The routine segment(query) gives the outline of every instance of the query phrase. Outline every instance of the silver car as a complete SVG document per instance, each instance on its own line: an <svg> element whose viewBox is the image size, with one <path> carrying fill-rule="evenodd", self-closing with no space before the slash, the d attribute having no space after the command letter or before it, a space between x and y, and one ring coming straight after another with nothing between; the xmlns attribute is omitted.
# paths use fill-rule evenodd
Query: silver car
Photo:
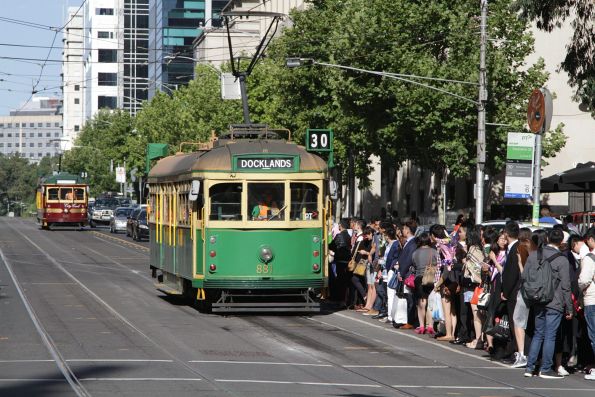
<svg viewBox="0 0 595 397"><path fill-rule="evenodd" d="M117 233L121 231L126 231L127 225L127 220L134 208L130 207L119 207L114 210L113 215L110 221L110 233Z"/></svg>

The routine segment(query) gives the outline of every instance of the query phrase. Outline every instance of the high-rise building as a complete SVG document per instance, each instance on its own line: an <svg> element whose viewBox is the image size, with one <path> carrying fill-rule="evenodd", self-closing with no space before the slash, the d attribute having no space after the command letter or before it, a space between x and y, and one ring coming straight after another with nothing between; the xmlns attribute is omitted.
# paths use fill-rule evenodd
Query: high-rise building
<svg viewBox="0 0 595 397"><path fill-rule="evenodd" d="M63 99L63 104L62 108L63 116L63 135L66 140L65 148L69 149L72 143L78 135L85 119L84 110L84 103L83 88L85 85L84 79L83 58L83 42L84 38L83 29L83 12L78 12L78 7L72 7L68 9L67 20L67 25L65 26L63 40L63 66L62 73L63 85L62 89Z"/></svg>
<svg viewBox="0 0 595 397"><path fill-rule="evenodd" d="M142 107L142 101L148 100L148 89L149 17L149 0L124 0L123 17L123 62L120 68L120 73L123 77L123 86L122 107L134 114Z"/></svg>
<svg viewBox="0 0 595 397"><path fill-rule="evenodd" d="M62 118L58 113L60 102L59 98L39 97L33 97L26 105L17 110L11 111L9 116L0 116L0 154L11 156L17 155L27 159L32 162L37 162L46 156L55 156L59 151L63 142L62 131Z"/></svg>
<svg viewBox="0 0 595 397"><path fill-rule="evenodd" d="M220 26L219 12L230 0L209 0L199 1L177 0L150 0L150 28L149 75L149 98L153 97L157 91L170 92L178 86L186 84L194 77L194 68L192 44L197 35L206 27Z"/></svg>

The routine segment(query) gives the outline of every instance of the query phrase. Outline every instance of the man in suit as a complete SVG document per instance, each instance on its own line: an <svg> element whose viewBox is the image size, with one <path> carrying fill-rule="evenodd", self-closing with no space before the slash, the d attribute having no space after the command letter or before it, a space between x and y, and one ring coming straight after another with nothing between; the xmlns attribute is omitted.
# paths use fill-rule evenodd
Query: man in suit
<svg viewBox="0 0 595 397"><path fill-rule="evenodd" d="M417 248L415 237L415 234L417 230L417 224L415 220L409 219L402 227L402 233L405 240L403 247L398 257L398 270L400 274L400 281L404 281L408 277L411 272L411 268L413 265L413 253ZM414 323L417 317L416 308L413 298L413 291L404 294L404 297L407 301L407 316L408 320L407 324L401 325L399 329L411 329L415 328Z"/></svg>
<svg viewBox="0 0 595 397"><path fill-rule="evenodd" d="M384 234L387 244L383 257L378 261L382 265L381 274L378 278L377 290L377 298L375 304L375 309L379 311L378 315L371 317L381 320L389 316L388 299L388 290L387 286L388 278L388 270L396 263L399 251L400 251L399 243L397 239L395 230L392 226L384 230ZM394 290L390 291L394 294ZM392 321L391 317L388 321Z"/></svg>
<svg viewBox="0 0 595 397"><path fill-rule="evenodd" d="M502 274L502 287L501 298L506 304L510 327L511 330L514 329L513 315L516 304L518 292L520 288L521 275L517 252L518 248L519 224L514 221L510 221L505 224L504 233L508 243L507 247L506 260ZM516 343L514 339L514 333L512 333L513 342L512 346L516 352Z"/></svg>
<svg viewBox="0 0 595 397"><path fill-rule="evenodd" d="M331 299L345 306L346 292L348 284L348 278L347 265L351 258L351 238L348 232L349 226L349 220L342 219L339 224L340 233L336 235L332 242L329 245L329 249L334 252L334 261L336 269L336 276L330 280ZM333 274L333 272L328 273Z"/></svg>

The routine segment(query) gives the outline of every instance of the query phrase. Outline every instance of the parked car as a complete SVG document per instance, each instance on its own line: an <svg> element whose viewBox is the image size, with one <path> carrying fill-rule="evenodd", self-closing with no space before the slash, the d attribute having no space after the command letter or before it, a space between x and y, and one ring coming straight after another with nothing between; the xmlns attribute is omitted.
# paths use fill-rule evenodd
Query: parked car
<svg viewBox="0 0 595 397"><path fill-rule="evenodd" d="M127 218L126 229L126 235L127 237L131 237L133 232L133 224L136 219L138 216L138 214L142 211L142 207L137 207L132 210L132 211Z"/></svg>
<svg viewBox="0 0 595 397"><path fill-rule="evenodd" d="M115 209L112 219L110 223L110 233L116 233L122 231L126 231L127 224L127 220L130 215L135 208L129 207L119 207Z"/></svg>
<svg viewBox="0 0 595 397"><path fill-rule="evenodd" d="M147 222L147 214L146 209L141 209L137 216L132 223L132 238L136 241L140 241L144 238L149 238L149 230Z"/></svg>

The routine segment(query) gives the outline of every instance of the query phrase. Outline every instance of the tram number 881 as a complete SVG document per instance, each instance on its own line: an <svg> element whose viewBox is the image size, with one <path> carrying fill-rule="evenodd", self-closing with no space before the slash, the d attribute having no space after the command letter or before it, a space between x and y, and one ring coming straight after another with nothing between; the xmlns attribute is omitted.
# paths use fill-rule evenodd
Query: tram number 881
<svg viewBox="0 0 595 397"><path fill-rule="evenodd" d="M271 274L273 270L273 266L269 264L258 264L256 267L256 273L259 274Z"/></svg>

